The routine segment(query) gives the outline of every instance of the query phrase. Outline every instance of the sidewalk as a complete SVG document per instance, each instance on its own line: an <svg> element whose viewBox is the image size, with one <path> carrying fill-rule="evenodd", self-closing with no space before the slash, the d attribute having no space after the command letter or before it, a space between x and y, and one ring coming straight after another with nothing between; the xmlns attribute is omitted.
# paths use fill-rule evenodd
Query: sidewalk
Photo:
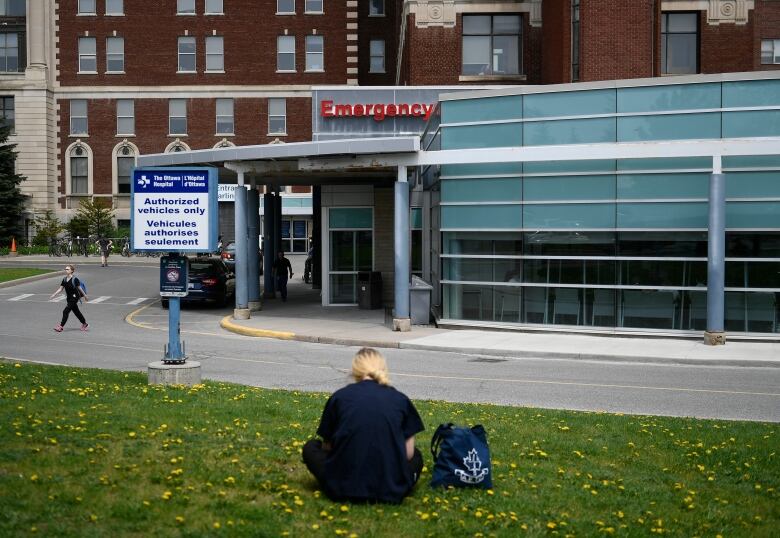
<svg viewBox="0 0 780 538"><path fill-rule="evenodd" d="M725 346L705 346L700 339L576 335L551 332L530 332L465 329L461 330L414 326L411 332L395 332L389 327L383 310L361 310L356 307L321 307L319 290L313 290L300 280L300 272L289 283L289 300L283 304L280 299L263 300L263 310L252 313L251 319L238 321L227 315L220 324L224 329L243 335L353 346L366 346L451 352L506 357L592 360L647 363L757 367L780 367L780 344L729 340Z"/></svg>

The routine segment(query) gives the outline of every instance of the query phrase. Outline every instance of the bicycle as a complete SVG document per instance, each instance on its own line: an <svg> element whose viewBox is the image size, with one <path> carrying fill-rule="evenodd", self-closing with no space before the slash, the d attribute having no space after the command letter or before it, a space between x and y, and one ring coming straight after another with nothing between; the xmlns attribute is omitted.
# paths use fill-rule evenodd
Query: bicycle
<svg viewBox="0 0 780 538"><path fill-rule="evenodd" d="M131 255L129 239L128 238L124 238L120 241L122 241L120 252L121 256L126 257L130 257Z"/></svg>

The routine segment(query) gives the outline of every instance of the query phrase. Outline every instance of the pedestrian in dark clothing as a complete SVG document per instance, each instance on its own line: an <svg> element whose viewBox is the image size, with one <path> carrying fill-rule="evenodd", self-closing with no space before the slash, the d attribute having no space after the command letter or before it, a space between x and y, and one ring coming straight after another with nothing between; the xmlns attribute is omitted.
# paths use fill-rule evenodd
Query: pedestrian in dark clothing
<svg viewBox="0 0 780 538"><path fill-rule="evenodd" d="M98 245L101 255L101 267L108 267L107 261L112 244L113 246L113 241L103 236L100 236L96 243Z"/></svg>
<svg viewBox="0 0 780 538"><path fill-rule="evenodd" d="M303 460L309 470L317 479L327 496L335 501L400 503L413 489L421 473L423 465L422 455L414 445L414 435L424 430L422 421L412 402L406 396L389 385L388 372L384 357L374 349L364 347L355 356L352 363L352 376L356 382L334 392L326 404L317 433L323 440L309 440L302 449Z"/></svg>
<svg viewBox="0 0 780 538"><path fill-rule="evenodd" d="M287 291L288 271L289 273L289 278L292 279L293 273L290 262L284 255L284 251L279 251L276 259L273 264L273 274L276 278L277 290L280 292L283 303L287 301Z"/></svg>
<svg viewBox="0 0 780 538"><path fill-rule="evenodd" d="M57 332L62 332L71 311L78 318L81 323L81 331L87 331L89 326L78 307L79 300L83 298L85 302L88 300L86 295L81 288L81 285L78 278L74 276L75 269L75 265L65 265L65 276L61 282L60 287L51 295L50 299L54 299L63 290L66 294L66 306L63 312L61 322L53 328Z"/></svg>

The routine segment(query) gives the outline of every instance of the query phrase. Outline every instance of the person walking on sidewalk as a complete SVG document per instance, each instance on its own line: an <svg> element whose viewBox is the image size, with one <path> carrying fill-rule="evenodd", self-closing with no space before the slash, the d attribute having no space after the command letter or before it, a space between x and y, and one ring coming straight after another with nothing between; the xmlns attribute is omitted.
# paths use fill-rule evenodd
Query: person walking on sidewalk
<svg viewBox="0 0 780 538"><path fill-rule="evenodd" d="M113 246L113 241L101 235L96 242L99 248L101 255L101 267L108 267L107 261L112 244Z"/></svg>
<svg viewBox="0 0 780 538"><path fill-rule="evenodd" d="M280 292L283 303L287 301L287 291L288 271L289 273L289 278L292 279L293 273L290 262L284 255L284 251L279 251L276 259L273 264L273 274L276 278L277 290Z"/></svg>
<svg viewBox="0 0 780 538"><path fill-rule="evenodd" d="M328 497L335 501L400 503L413 489L420 476L423 466L422 455L414 444L416 434L424 430L424 425L415 407L408 397L389 385L388 371L385 359L377 350L363 347L353 358L351 374L355 382L336 391L326 403L317 432L322 440L310 439L302 447L302 458L308 469L316 478Z"/></svg>
<svg viewBox="0 0 780 538"><path fill-rule="evenodd" d="M71 264L65 266L65 277L63 278L59 287L49 298L54 299L63 290L66 294L66 306L63 311L61 322L53 329L57 332L62 332L71 311L78 318L81 323L81 331L87 331L89 326L78 307L79 300L83 297L85 303L88 300L86 295L81 288L81 284L78 278L74 276L75 270L75 266Z"/></svg>

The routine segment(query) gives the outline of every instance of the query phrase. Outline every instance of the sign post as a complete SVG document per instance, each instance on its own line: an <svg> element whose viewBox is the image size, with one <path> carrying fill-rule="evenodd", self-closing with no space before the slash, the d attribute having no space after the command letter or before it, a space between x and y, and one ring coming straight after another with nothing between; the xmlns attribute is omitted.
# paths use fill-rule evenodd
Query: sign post
<svg viewBox="0 0 780 538"><path fill-rule="evenodd" d="M160 295L169 299L169 341L164 351L163 364L182 364L187 360L184 351L184 343L180 341L180 299L188 294L188 260L184 253L216 252L217 246L217 219L218 215L217 196L218 173L215 168L140 168L133 171L131 206L131 248L132 252L159 251L169 252L167 256L162 256L160 264Z"/></svg>

